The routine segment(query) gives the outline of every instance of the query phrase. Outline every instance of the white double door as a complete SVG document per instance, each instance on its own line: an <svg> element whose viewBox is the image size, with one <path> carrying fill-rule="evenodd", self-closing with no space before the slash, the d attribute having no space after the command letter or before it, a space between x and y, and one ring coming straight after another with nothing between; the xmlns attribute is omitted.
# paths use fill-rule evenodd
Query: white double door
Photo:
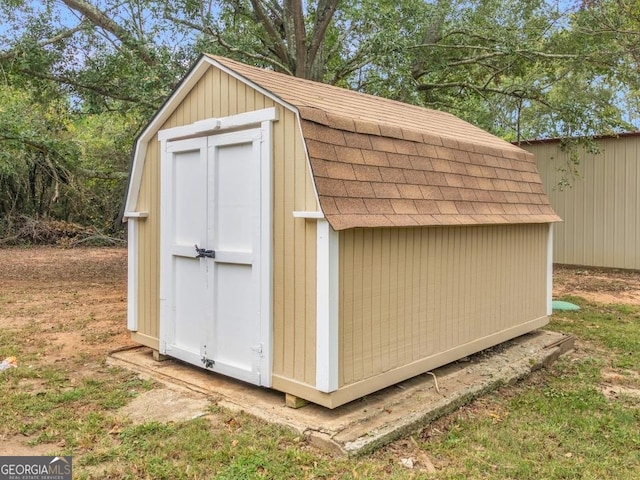
<svg viewBox="0 0 640 480"><path fill-rule="evenodd" d="M264 252L260 245L265 233L264 209L265 168L261 145L262 131L257 128L184 140L163 142L161 181L161 285L160 352L216 372L259 385L270 386L270 312L264 311L266 294L263 269L268 263L261 257Z"/></svg>

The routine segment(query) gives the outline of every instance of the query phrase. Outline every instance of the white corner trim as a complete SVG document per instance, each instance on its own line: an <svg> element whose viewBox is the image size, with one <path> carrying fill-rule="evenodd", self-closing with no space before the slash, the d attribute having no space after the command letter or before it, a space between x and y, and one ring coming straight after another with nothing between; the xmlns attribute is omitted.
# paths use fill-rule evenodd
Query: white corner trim
<svg viewBox="0 0 640 480"><path fill-rule="evenodd" d="M171 185L167 178L172 178L173 172L171 155L167 150L167 141L160 141L160 191L165 193L160 196L160 233L159 246L160 250L159 281L159 302L158 329L159 353L166 354L168 340L172 339L174 327L171 308L169 303L172 297L170 285L168 286L171 263L168 258L168 250L171 244L169 240L173 226L170 213L171 205L170 192Z"/></svg>
<svg viewBox="0 0 640 480"><path fill-rule="evenodd" d="M293 211L293 218L315 219L325 219L324 215L322 211Z"/></svg>
<svg viewBox="0 0 640 480"><path fill-rule="evenodd" d="M145 218L149 217L149 213L144 211L130 211L124 213L123 216L124 219Z"/></svg>
<svg viewBox="0 0 640 480"><path fill-rule="evenodd" d="M142 139L143 138L137 140L134 151L133 158L133 163L129 180L127 195L125 202L125 211L134 211L136 206L142 181L143 167L147 152L147 141Z"/></svg>
<svg viewBox="0 0 640 480"><path fill-rule="evenodd" d="M247 128L250 126L278 120L278 111L276 107L272 107L263 109L219 118L212 118L198 121L188 125L180 126L158 131L158 140L163 141L172 140L222 131L240 127Z"/></svg>
<svg viewBox="0 0 640 480"><path fill-rule="evenodd" d="M260 386L272 387L273 353L273 265L272 258L273 254L272 235L273 216L272 212L273 156L273 118L263 120L261 124L260 181L261 196L260 201L260 284L260 291L261 327L262 331L260 337L263 341L260 365Z"/></svg>
<svg viewBox="0 0 640 480"><path fill-rule="evenodd" d="M330 393L338 389L339 370L338 307L338 235L325 219L317 219L317 288L316 311L316 389L322 392Z"/></svg>
<svg viewBox="0 0 640 480"><path fill-rule="evenodd" d="M547 314L548 316L552 315L553 311L552 305L553 297L552 299L553 291L553 224L549 223L548 237L547 248Z"/></svg>
<svg viewBox="0 0 640 480"><path fill-rule="evenodd" d="M138 259L136 253L138 246L138 221L136 217L129 217L131 221L127 221L127 232L128 240L127 244L128 266L128 279L127 294L128 298L127 307L127 329L131 331L138 331L138 320L137 316L138 306L138 283L139 279L138 270Z"/></svg>

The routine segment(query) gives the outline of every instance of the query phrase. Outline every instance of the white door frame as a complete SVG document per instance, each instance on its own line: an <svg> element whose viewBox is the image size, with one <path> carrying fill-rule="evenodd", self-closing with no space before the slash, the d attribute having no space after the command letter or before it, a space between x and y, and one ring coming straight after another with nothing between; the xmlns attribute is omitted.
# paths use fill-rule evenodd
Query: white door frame
<svg viewBox="0 0 640 480"><path fill-rule="evenodd" d="M160 353L167 353L167 343L171 341L171 336L175 329L174 306L172 298L170 252L172 248L170 240L173 227L171 211L171 187L173 178L171 154L167 149L168 145L181 138L189 139L180 142L180 146L200 150L206 162L208 146L208 137L234 129L255 129L260 157L260 241L255 253L256 257L254 265L259 269L260 286L259 293L261 352L259 366L259 385L270 388L272 380L273 310L272 265L272 157L273 153L272 134L272 122L278 119L277 109L272 107L266 109L220 118L214 118L196 122L192 124L159 131L158 136L161 145L160 194L161 223L160 230L160 291L159 348Z"/></svg>

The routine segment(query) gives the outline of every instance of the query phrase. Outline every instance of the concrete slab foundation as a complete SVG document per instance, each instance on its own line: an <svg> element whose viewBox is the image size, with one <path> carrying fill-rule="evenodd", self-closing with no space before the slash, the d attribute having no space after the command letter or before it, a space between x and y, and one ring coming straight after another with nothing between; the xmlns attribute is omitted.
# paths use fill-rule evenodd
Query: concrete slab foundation
<svg viewBox="0 0 640 480"><path fill-rule="evenodd" d="M332 410L313 404L295 410L285 405L285 395L279 392L250 385L174 360L154 361L151 349L144 347L135 347L112 352L109 357L109 363L134 370L144 377L154 379L171 388L197 392L219 405L235 411L241 410L268 421L288 426L306 437L311 443L334 452L352 455L364 454L405 435L418 430L437 418L449 413L477 397L502 385L513 383L525 377L533 371L551 364L560 356L573 348L574 337L551 331L536 331L375 393Z"/></svg>

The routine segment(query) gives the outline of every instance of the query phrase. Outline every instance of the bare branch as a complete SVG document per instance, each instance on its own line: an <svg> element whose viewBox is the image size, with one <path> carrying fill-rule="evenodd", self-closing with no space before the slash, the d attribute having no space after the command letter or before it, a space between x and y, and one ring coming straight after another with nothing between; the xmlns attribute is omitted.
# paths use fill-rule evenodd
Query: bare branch
<svg viewBox="0 0 640 480"><path fill-rule="evenodd" d="M331 22L335 13L339 0L320 0L318 4L315 23L310 44L308 50L308 57L309 73L311 73L311 68L315 63L321 44L322 46L327 29Z"/></svg>
<svg viewBox="0 0 640 480"><path fill-rule="evenodd" d="M144 63L150 66L156 66L156 61L143 42L135 38L124 28L118 24L112 19L85 0L62 0L69 8L80 13L95 25L109 32L121 41L124 46L137 53Z"/></svg>
<svg viewBox="0 0 640 480"><path fill-rule="evenodd" d="M215 36L217 34L210 27L203 24L198 24L191 22L181 18L175 17L171 15L165 15L164 18L172 22L189 28L211 36Z"/></svg>
<svg viewBox="0 0 640 480"><path fill-rule="evenodd" d="M479 46L465 45L445 45L437 43L424 43L419 45L415 45L410 48L417 48L430 47L450 49L475 50L491 51L495 52L484 56L474 57L480 60L496 56L504 56L512 53L519 55L529 55L544 58L571 59L581 58L581 56L577 54L548 53L540 51L523 49L495 51L495 48ZM460 64L473 63L474 58L469 58Z"/></svg>
<svg viewBox="0 0 640 480"><path fill-rule="evenodd" d="M437 44L442 38L442 29L446 15L444 9L439 5L436 11L437 13L431 21L424 34L422 40L423 43L428 44ZM413 63L412 68L412 77L416 80L422 75L425 69L425 58L416 58Z"/></svg>
<svg viewBox="0 0 640 480"><path fill-rule="evenodd" d="M304 15L301 0L285 0L284 18L285 32L290 53L290 58L295 59L295 75L299 77L306 77L308 69L307 61L306 38L306 32L304 22ZM290 27L289 22L292 24Z"/></svg>
<svg viewBox="0 0 640 480"><path fill-rule="evenodd" d="M239 53L245 56L268 63L275 67L277 69L290 75L293 75L289 66L279 62L272 58L267 56L247 51L233 46L227 42L222 38L218 32L209 31L216 37L216 41L226 49L230 52Z"/></svg>
<svg viewBox="0 0 640 480"><path fill-rule="evenodd" d="M76 172L81 175L89 178L107 180L125 180L128 176L128 172L112 171L98 171L79 167L76 168Z"/></svg>
<svg viewBox="0 0 640 480"><path fill-rule="evenodd" d="M44 73L31 70L24 70L25 73L34 77L59 83L68 85L80 89L92 92L105 97L115 100L123 101L141 105L147 108L156 109L158 105L155 103L151 103L138 98L125 95L105 88L101 88L98 84L84 84L70 77L62 75L44 74Z"/></svg>
<svg viewBox="0 0 640 480"><path fill-rule="evenodd" d="M63 31L49 38L40 41L35 44L39 47L42 47L56 43L71 37L71 36L87 27L82 21L78 26ZM22 54L23 50L21 49L15 49L0 54L0 61L10 60L16 58Z"/></svg>
<svg viewBox="0 0 640 480"><path fill-rule="evenodd" d="M428 42L414 45L409 47L411 49L415 49L431 47L446 49L474 50L490 51L495 49L493 47L489 47L476 45L470 45L448 44L444 44L437 42Z"/></svg>
<svg viewBox="0 0 640 480"><path fill-rule="evenodd" d="M463 35L471 39L474 39L489 43L499 44L501 40L490 37L483 35L481 35L476 32L461 29L459 30L451 30L447 32L442 36L440 40L444 40L450 37L459 35Z"/></svg>
<svg viewBox="0 0 640 480"><path fill-rule="evenodd" d="M454 67L463 65L476 64L481 64L482 61L494 58L503 57L509 54L505 52L495 52L493 53L469 58L448 63L447 64L448 67Z"/></svg>
<svg viewBox="0 0 640 480"><path fill-rule="evenodd" d="M510 89L508 88L502 89L482 87L466 82L445 82L441 83L421 83L417 85L417 89L421 91L425 91L443 88L457 88L473 90L477 93L482 95L483 92L497 94L519 99L535 101L550 108L552 107L547 101L540 97L529 95L522 89Z"/></svg>
<svg viewBox="0 0 640 480"><path fill-rule="evenodd" d="M288 64L289 60L288 55L281 36L278 32L275 24L265 11L260 1L261 0L250 0L255 13L259 21L264 27L271 41L276 53L281 62Z"/></svg>

